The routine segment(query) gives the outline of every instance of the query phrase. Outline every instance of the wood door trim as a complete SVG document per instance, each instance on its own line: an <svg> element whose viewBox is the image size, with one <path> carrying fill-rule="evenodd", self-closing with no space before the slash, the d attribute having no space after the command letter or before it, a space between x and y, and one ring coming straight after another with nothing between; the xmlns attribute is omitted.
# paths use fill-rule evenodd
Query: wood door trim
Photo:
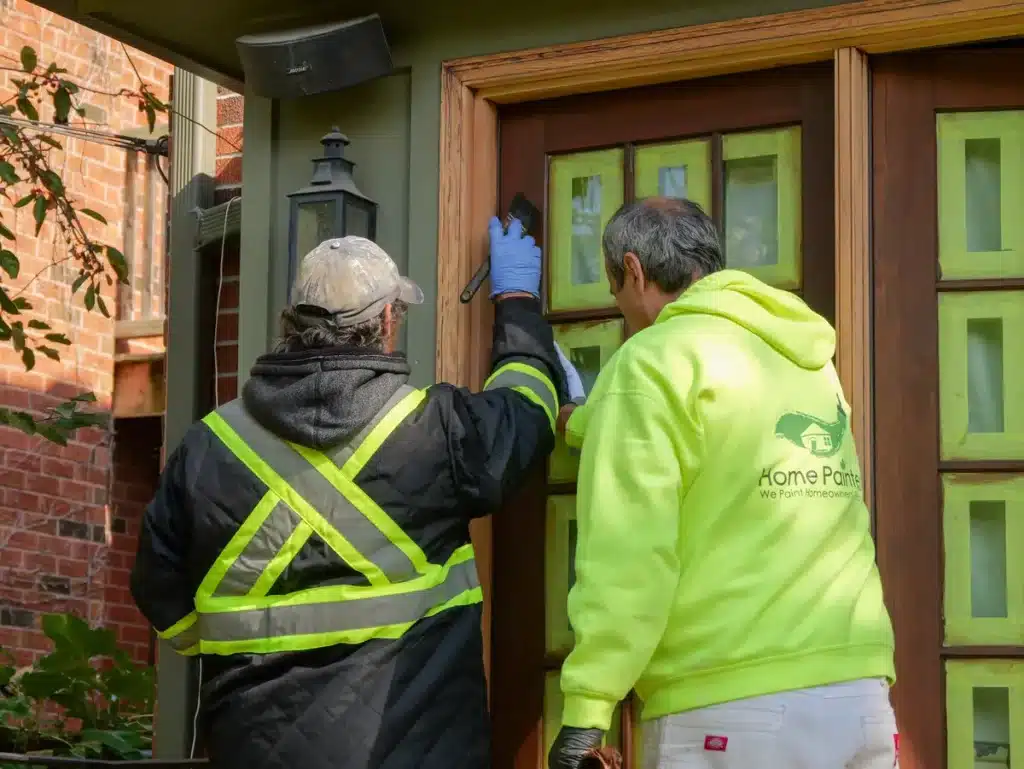
<svg viewBox="0 0 1024 769"><path fill-rule="evenodd" d="M481 353L479 334L488 310L486 292L482 291L468 307L459 304L459 293L486 254L486 218L497 212L498 104L689 79L832 59L838 49L857 48L870 54L980 41L1024 34L1024 3L1019 0L863 0L842 5L568 44L442 62L438 236L438 285L436 373L438 380L479 388L487 356ZM853 403L870 404L870 384L846 368L839 375L854 383L847 393ZM851 258L857 251L836 238L837 275L847 274L848 268L837 260ZM477 524L475 542L481 552L491 553L489 523ZM855 329L857 316L837 316L837 327ZM848 295L836 301L850 313L860 305ZM851 188L846 177L835 178L836 196ZM849 118L837 110L836 123ZM481 575L489 587L489 569Z"/></svg>
<svg viewBox="0 0 1024 769"><path fill-rule="evenodd" d="M840 378L852 410L852 428L860 456L864 497L870 509L874 511L872 478L874 461L873 438L871 320L870 192L869 116L870 74L868 55L856 48L842 48L835 53L835 276L837 352L836 363Z"/></svg>

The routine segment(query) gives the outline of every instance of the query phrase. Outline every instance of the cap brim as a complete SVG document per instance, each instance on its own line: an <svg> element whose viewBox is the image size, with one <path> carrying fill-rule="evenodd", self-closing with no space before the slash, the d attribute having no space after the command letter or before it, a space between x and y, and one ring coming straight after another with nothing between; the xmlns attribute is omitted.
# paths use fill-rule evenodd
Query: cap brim
<svg viewBox="0 0 1024 769"><path fill-rule="evenodd" d="M407 304L414 305L418 305L424 303L424 294L420 287L414 282L405 276L399 278L400 292L398 298Z"/></svg>

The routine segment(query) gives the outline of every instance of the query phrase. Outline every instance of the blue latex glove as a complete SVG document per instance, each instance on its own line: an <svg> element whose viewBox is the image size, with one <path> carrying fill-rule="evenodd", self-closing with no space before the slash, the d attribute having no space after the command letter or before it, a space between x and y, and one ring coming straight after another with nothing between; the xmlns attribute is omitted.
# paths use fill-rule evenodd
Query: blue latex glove
<svg viewBox="0 0 1024 769"><path fill-rule="evenodd" d="M555 348L562 368L565 374L567 388L570 401L579 404L585 401L585 394L581 379L576 369L563 352L557 343L555 343Z"/></svg>
<svg viewBox="0 0 1024 769"><path fill-rule="evenodd" d="M541 271L541 249L537 246L533 237L528 235L524 237L522 223L513 219L506 234L498 217L493 217L489 223L490 239L490 262L491 298L505 293L516 292L524 292L539 298Z"/></svg>

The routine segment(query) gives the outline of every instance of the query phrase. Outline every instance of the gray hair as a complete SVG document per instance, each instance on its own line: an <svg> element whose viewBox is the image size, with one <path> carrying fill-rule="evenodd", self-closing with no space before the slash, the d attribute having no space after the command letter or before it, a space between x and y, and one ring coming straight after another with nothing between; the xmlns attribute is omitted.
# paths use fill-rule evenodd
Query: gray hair
<svg viewBox="0 0 1024 769"><path fill-rule="evenodd" d="M625 255L632 252L639 261L646 279L651 281L668 294L686 289L695 280L725 268L725 262L716 225L697 203L684 199L655 197L624 204L613 216L604 231L602 245L609 272L617 286L621 286L625 275Z"/></svg>
<svg viewBox="0 0 1024 769"><path fill-rule="evenodd" d="M280 320L281 338L275 346L275 352L297 352L335 347L361 348L368 352L379 352L383 350L385 333L384 312L369 320L350 326L338 326L331 318L302 312L295 306L290 306L282 311ZM404 317L408 307L406 303L397 300L389 305L392 309L391 315L393 324L399 324Z"/></svg>

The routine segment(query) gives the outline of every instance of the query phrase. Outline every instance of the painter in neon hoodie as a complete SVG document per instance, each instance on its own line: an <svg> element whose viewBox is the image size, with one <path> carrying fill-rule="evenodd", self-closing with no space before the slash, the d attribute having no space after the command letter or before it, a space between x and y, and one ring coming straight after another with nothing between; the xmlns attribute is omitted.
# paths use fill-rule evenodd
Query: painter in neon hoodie
<svg viewBox="0 0 1024 769"><path fill-rule="evenodd" d="M577 580L567 603L576 643L562 670L563 731L551 755L551 767L572 769L572 750L608 730L617 703L634 687L643 702L646 766L788 769L792 767L892 769L899 743L887 689L894 676L892 627L883 599L847 402L834 369L835 334L831 325L792 293L776 290L743 272L725 269L714 226L697 206L684 201L652 200L627 205L609 222L604 241L609 278L632 335L606 365L586 402L567 419L566 439L582 450L577 495Z"/></svg>

